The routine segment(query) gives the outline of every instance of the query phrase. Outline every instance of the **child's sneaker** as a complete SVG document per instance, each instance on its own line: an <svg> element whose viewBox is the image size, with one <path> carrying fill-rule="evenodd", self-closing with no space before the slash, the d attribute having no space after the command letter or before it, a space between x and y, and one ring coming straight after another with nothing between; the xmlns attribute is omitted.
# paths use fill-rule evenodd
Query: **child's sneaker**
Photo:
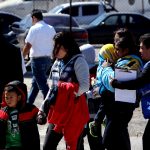
<svg viewBox="0 0 150 150"><path fill-rule="evenodd" d="M98 136L98 127L95 123L94 121L92 122L90 122L89 125L89 129L91 136L95 137L96 139Z"/></svg>

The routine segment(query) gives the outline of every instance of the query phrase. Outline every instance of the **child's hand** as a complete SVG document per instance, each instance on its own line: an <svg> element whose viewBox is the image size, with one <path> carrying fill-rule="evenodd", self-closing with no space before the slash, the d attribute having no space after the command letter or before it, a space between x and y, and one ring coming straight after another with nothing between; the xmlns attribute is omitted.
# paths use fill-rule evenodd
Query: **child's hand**
<svg viewBox="0 0 150 150"><path fill-rule="evenodd" d="M46 124L47 120L46 114L44 112L40 111L39 112L36 119L37 120L37 124L43 125Z"/></svg>
<svg viewBox="0 0 150 150"><path fill-rule="evenodd" d="M116 88L114 84L114 83L118 82L118 80L110 76L110 85L114 88Z"/></svg>
<svg viewBox="0 0 150 150"><path fill-rule="evenodd" d="M105 67L103 68L108 67L112 65L112 63L110 63L108 59L106 60L102 63L102 67Z"/></svg>
<svg viewBox="0 0 150 150"><path fill-rule="evenodd" d="M99 87L97 87L93 89L92 93L94 97L94 98L101 97L99 93Z"/></svg>

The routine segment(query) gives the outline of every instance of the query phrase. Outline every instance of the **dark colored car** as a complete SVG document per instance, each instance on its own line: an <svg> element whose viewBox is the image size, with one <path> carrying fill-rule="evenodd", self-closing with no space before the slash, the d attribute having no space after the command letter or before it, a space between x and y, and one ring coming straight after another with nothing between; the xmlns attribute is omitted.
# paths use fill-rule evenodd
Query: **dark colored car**
<svg viewBox="0 0 150 150"><path fill-rule="evenodd" d="M56 32L65 31L71 32L69 31L71 31L74 37L80 46L80 45L88 43L88 34L86 30L86 29L80 27L76 20L73 18L71 18L72 20L70 21L70 15L64 14L55 14L43 13L43 20L47 23L51 25L55 28ZM24 45L24 40L28 30L31 26L32 24L31 17L29 14L27 18L26 16L26 21L24 20L20 21L22 22L17 22L13 24L12 24L11 28L18 36L19 43L21 43L21 48L23 43ZM18 34L21 33L23 34Z"/></svg>
<svg viewBox="0 0 150 150"><path fill-rule="evenodd" d="M22 19L18 16L7 12L0 11L0 22L2 25L2 30L4 34L8 33L10 30L9 26L14 22L19 21Z"/></svg>
<svg viewBox="0 0 150 150"><path fill-rule="evenodd" d="M16 37L14 33L10 32L10 25L14 22L19 21L22 19L20 17L14 14L2 11L0 11L0 19L1 29L0 29L9 42L15 44L13 43L17 43L16 42L15 36Z"/></svg>
<svg viewBox="0 0 150 150"><path fill-rule="evenodd" d="M124 27L128 28L133 34L135 38L136 42L138 42L139 38L142 34L150 32L150 19L142 15L137 13L125 12L113 12L109 13L105 13L98 17L88 25L86 26L81 26L83 27L88 31L89 39L89 43L92 44L102 44L111 43L113 42L114 32L115 31L119 28Z"/></svg>

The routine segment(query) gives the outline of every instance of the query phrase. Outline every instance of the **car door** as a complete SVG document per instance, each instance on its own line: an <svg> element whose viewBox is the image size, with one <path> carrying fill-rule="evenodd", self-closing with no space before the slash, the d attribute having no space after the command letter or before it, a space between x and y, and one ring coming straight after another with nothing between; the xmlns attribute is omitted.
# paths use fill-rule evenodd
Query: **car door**
<svg viewBox="0 0 150 150"><path fill-rule="evenodd" d="M139 38L140 36L146 33L150 33L150 21L149 19L144 17L145 16L133 14L128 14L127 22L128 26L128 28L133 34L138 45Z"/></svg>
<svg viewBox="0 0 150 150"><path fill-rule="evenodd" d="M16 21L20 21L22 19L16 16L14 16L10 14L5 13L7 14L2 13L1 15L0 13L0 21L2 24L2 30L4 34L8 33L10 30L9 26L14 22Z"/></svg>
<svg viewBox="0 0 150 150"><path fill-rule="evenodd" d="M90 40L89 38L90 43L99 44L99 43L102 44L111 43L113 42L114 32L119 28L124 26L125 24L124 25L125 20L125 16L123 19L122 24L121 22L122 16L117 14L108 16L101 22L96 26L92 28L89 32Z"/></svg>

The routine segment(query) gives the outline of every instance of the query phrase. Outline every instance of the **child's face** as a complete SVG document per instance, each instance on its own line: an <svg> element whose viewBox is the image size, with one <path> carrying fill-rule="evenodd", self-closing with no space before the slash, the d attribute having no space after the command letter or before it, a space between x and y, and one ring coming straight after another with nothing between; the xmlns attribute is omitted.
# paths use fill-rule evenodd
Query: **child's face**
<svg viewBox="0 0 150 150"><path fill-rule="evenodd" d="M143 43L142 41L140 44L140 48L139 52L141 53L141 57L143 60L148 61L150 60L150 48L146 48L146 47Z"/></svg>
<svg viewBox="0 0 150 150"><path fill-rule="evenodd" d="M18 96L16 92L9 92L5 91L4 96L5 94L5 101L9 107L16 107L18 102L20 98L20 96Z"/></svg>

